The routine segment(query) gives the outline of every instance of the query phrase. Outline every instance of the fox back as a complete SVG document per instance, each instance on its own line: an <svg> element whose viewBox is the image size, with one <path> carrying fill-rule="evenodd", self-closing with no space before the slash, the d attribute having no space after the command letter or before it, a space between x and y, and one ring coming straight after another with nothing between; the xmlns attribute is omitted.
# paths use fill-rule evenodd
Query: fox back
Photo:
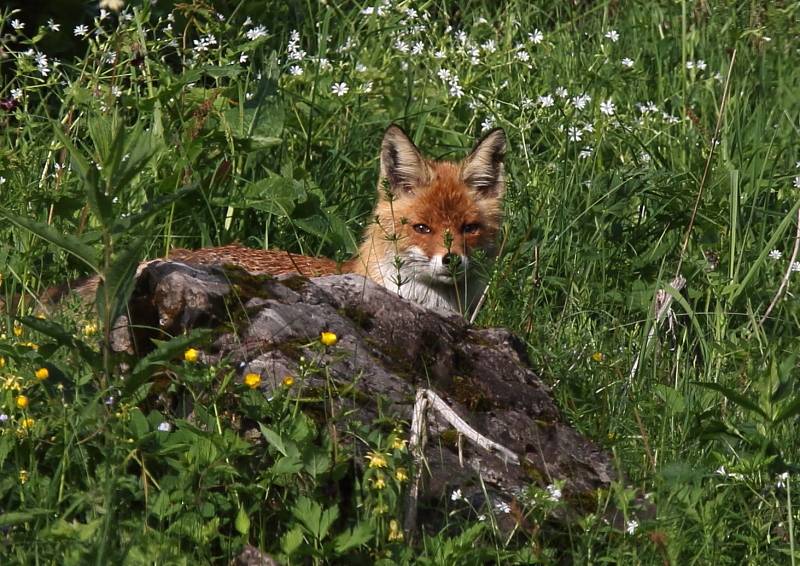
<svg viewBox="0 0 800 566"><path fill-rule="evenodd" d="M490 131L462 162L436 161L425 159L400 126L392 125L386 131L381 147L378 201L357 258L345 264L344 270L360 273L400 295L429 307L442 307L463 311L473 306L484 290L484 282L475 269L473 253L478 250L491 257L495 255L502 216L502 201L505 191L503 159L506 147L505 132L499 128Z"/></svg>

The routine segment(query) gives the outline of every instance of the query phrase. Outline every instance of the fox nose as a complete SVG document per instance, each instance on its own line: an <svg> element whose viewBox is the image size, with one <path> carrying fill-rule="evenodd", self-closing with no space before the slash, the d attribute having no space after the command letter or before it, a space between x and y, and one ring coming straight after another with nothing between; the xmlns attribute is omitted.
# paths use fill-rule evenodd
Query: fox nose
<svg viewBox="0 0 800 566"><path fill-rule="evenodd" d="M461 264L461 257L457 254L449 252L445 254L442 258L442 264L445 266L456 268Z"/></svg>

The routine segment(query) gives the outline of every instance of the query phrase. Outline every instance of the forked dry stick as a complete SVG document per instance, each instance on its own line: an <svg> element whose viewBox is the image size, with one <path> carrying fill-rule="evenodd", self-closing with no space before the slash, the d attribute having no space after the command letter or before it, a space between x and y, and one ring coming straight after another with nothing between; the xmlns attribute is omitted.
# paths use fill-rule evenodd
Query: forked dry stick
<svg viewBox="0 0 800 566"><path fill-rule="evenodd" d="M505 462L518 465L520 461L519 456L511 450L482 435L470 426L448 406L446 402L431 389L417 389L411 425L411 437L409 443L409 449L414 461L414 477L409 490L404 528L409 539L413 536L416 525L417 504L424 461L424 450L427 439L427 409L432 408L462 436L471 441L479 447L502 458Z"/></svg>
<svg viewBox="0 0 800 566"><path fill-rule="evenodd" d="M794 246L790 260L780 285L770 304L763 315L756 328L760 329L786 288L800 248L800 210L798 210L798 223Z"/></svg>

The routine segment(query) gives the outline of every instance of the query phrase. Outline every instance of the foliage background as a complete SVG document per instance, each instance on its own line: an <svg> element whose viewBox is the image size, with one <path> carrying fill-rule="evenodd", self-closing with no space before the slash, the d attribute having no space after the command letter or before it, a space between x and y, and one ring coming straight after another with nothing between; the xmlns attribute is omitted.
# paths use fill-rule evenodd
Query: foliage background
<svg viewBox="0 0 800 566"><path fill-rule="evenodd" d="M479 325L507 325L522 336L573 426L611 451L633 485L658 505L658 517L621 533L606 525L600 512L573 527L503 539L486 523L455 514L450 528L429 535L414 549L386 540L394 507L377 517L340 512L324 486L341 472L336 461L282 475L253 464L253 451L210 412L215 431L202 457L191 454L199 432L171 419L166 405L142 410L133 392L109 409L105 402L118 387L108 358L91 361L93 318L84 312L55 321L89 345L83 351L51 327L24 328L5 316L0 500L7 544L0 551L8 563L106 561L223 563L246 539L292 563L338 562L353 548L352 562L487 563L594 563L795 564L792 485L798 460L797 307L798 113L798 3L678 2L343 2L162 2L127 5L120 14L83 2L6 9L2 32L0 206L8 222L0 226L2 290L7 297L97 271L118 276L99 311L100 336L107 330L135 260L163 256L172 247L193 248L235 242L345 260L353 254L374 202L379 142L387 125L399 122L428 156L460 159L483 130L502 125L509 138L505 236ZM243 386L219 389L221 368L199 369L173 361L176 389L200 379L219 409L242 401L302 452L330 441L288 406L264 405ZM653 341L653 299L679 271L688 281ZM199 488L197 473L213 461L227 492ZM72 397L34 378L39 367L48 367ZM394 439L361 430L371 449L384 450ZM616 485L607 496L624 509L633 492ZM552 502L528 509L536 524L546 524ZM325 529L311 529L307 517L337 513ZM152 480L175 501L144 494ZM120 509L133 505L136 512L117 525ZM164 359L192 344L188 340L164 352ZM276 492L281 506L264 508ZM365 487L363 502L377 495ZM160 464L147 468L144 455Z"/></svg>

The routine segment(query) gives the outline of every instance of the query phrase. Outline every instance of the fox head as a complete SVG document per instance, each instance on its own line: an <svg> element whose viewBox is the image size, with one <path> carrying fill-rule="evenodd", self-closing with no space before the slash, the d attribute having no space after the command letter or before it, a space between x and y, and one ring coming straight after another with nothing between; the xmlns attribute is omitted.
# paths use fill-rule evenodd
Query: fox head
<svg viewBox="0 0 800 566"><path fill-rule="evenodd" d="M382 142L380 161L379 199L374 214L375 223L367 230L366 240L361 250L361 261L369 277L406 297L419 299L425 304L458 308L467 304L464 294L470 292L464 285L470 281L471 254L478 249L490 256L495 255L502 214L501 204L505 191L503 158L506 146L505 132L499 128L494 129L478 142L468 156L460 162L426 160L400 127L393 125L387 129ZM419 295L428 292L439 298L433 300ZM473 281L473 288L479 292L480 282Z"/></svg>

